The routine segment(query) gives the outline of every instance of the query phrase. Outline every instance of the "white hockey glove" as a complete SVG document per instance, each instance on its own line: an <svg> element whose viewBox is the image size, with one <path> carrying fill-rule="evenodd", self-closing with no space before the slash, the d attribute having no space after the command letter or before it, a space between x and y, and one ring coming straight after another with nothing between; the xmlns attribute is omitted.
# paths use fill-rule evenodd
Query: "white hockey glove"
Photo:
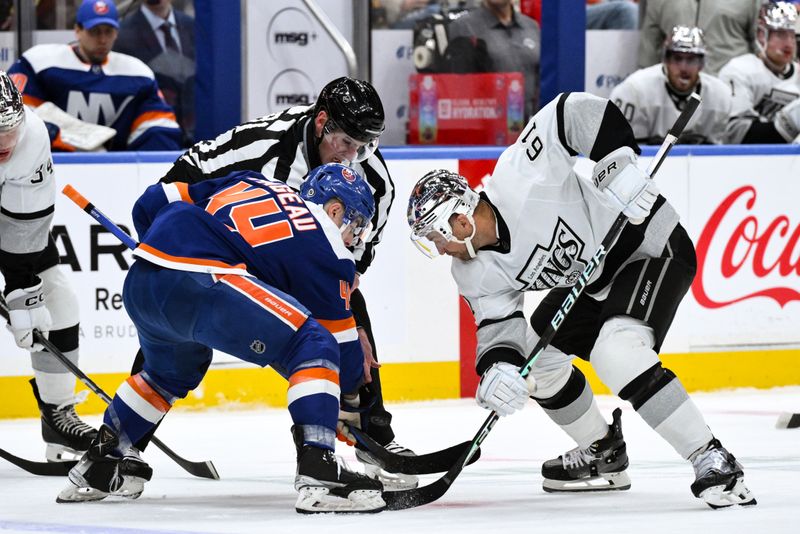
<svg viewBox="0 0 800 534"><path fill-rule="evenodd" d="M5 296L9 311L9 322L7 326L14 336L16 344L20 347L32 351L40 351L44 349L39 343L34 343L33 334L33 329L38 329L46 338L51 324L51 316L44 304L43 284L41 280L37 285L27 288L15 289Z"/></svg>
<svg viewBox="0 0 800 534"><path fill-rule="evenodd" d="M519 372L519 367L507 362L497 362L483 373L476 394L476 401L480 407L493 410L501 416L505 416L523 408L529 396L529 385Z"/></svg>
<svg viewBox="0 0 800 534"><path fill-rule="evenodd" d="M631 224L641 224L648 216L659 194L659 190L655 182L636 166L636 155L630 147L622 147L607 155L604 159L598 162L593 169L593 182L630 220Z"/></svg>
<svg viewBox="0 0 800 534"><path fill-rule="evenodd" d="M789 143L793 143L797 144L800 136L800 98L797 98L782 108L774 117L773 122L775 128L782 137Z"/></svg>
<svg viewBox="0 0 800 534"><path fill-rule="evenodd" d="M346 410L340 408L337 424L337 439L351 446L355 445L357 440L353 434L349 431L349 427L361 428L361 412ZM357 392L355 395L342 395L342 404L346 407L357 409L361 403Z"/></svg>

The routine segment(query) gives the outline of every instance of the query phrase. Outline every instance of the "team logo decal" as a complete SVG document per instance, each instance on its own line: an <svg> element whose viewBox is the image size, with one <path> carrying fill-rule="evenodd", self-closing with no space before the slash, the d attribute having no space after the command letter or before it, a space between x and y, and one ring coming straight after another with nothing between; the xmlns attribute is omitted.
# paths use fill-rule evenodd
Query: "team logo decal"
<svg viewBox="0 0 800 534"><path fill-rule="evenodd" d="M355 175L351 169L347 168L343 168L341 171L342 175L345 179L346 181L351 183L355 181Z"/></svg>
<svg viewBox="0 0 800 534"><path fill-rule="evenodd" d="M560 285L564 286L574 283L588 264L581 257L585 246L584 242L560 217L549 244L545 246L537 245L516 278L523 286L521 290L546 290Z"/></svg>
<svg viewBox="0 0 800 534"><path fill-rule="evenodd" d="M257 354L263 354L265 351L266 346L265 345L262 341L256 339L252 341L250 345L250 349Z"/></svg>
<svg viewBox="0 0 800 534"><path fill-rule="evenodd" d="M106 15L109 11L109 7L105 1L100 0L94 3L93 9L96 14L101 15Z"/></svg>

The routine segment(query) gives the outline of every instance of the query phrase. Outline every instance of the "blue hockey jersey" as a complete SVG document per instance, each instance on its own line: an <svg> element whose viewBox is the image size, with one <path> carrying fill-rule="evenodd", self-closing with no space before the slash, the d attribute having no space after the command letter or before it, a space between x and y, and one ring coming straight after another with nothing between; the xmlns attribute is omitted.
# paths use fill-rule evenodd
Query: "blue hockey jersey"
<svg viewBox="0 0 800 534"><path fill-rule="evenodd" d="M82 61L70 44L44 44L31 47L12 65L8 72L22 94L26 104L35 108L48 100L69 114L88 123L103 125L114 129L118 132L109 142L108 149L113 150L179 150L181 141L181 132L173 110L165 101L160 93L152 70L139 60L131 56L111 51L103 65L91 65ZM70 149L57 143L57 128L51 128L51 140L54 149Z"/></svg>
<svg viewBox="0 0 800 534"><path fill-rule="evenodd" d="M185 183L153 184L138 200L133 209L134 225L141 241L133 255L162 267L184 271L252 276L292 296L309 309L316 320L332 333L339 344L342 362L363 362L363 356L349 302L351 286L355 275L355 263L352 253L345 247L339 230L320 205L305 202L290 186L252 171L239 171L227 176L190 185Z"/></svg>

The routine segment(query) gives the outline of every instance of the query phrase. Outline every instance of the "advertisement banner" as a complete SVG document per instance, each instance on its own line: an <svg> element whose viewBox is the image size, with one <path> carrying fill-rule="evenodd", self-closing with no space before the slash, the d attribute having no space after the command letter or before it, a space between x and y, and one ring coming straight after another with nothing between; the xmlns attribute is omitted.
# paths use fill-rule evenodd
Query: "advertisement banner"
<svg viewBox="0 0 800 534"><path fill-rule="evenodd" d="M514 141L524 127L524 80L521 73L487 73L483 74L414 74L409 77L409 142L413 144L458 144L507 145Z"/></svg>

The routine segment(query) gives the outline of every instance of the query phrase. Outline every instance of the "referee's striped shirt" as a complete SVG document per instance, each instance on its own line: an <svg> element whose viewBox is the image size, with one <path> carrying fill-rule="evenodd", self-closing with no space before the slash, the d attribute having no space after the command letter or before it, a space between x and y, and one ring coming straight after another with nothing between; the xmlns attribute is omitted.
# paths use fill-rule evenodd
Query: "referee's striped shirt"
<svg viewBox="0 0 800 534"><path fill-rule="evenodd" d="M219 135L216 139L198 142L178 159L162 180L166 182L195 182L225 176L232 172L242 170L253 170L282 181L298 191L309 170L321 164L319 154L314 135L314 104L307 106L297 106L240 125ZM368 160L350 165L365 178L373 193L376 209L372 222L373 230L366 243L354 251L357 272L363 274L372 262L375 247L380 241L395 194L393 182L380 152L376 151Z"/></svg>

